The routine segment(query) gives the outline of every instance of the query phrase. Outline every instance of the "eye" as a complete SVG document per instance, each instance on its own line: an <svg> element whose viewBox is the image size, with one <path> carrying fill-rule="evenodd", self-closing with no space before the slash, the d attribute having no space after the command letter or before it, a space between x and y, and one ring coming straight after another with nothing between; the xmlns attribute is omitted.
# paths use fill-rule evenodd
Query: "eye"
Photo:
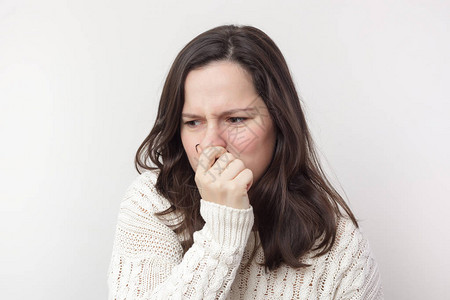
<svg viewBox="0 0 450 300"><path fill-rule="evenodd" d="M183 123L189 127L195 127L199 125L200 125L200 121L198 120L190 120L192 121L187 121Z"/></svg>
<svg viewBox="0 0 450 300"><path fill-rule="evenodd" d="M249 118L243 117L231 117L228 119L230 123L235 124L243 123L244 121L248 119Z"/></svg>

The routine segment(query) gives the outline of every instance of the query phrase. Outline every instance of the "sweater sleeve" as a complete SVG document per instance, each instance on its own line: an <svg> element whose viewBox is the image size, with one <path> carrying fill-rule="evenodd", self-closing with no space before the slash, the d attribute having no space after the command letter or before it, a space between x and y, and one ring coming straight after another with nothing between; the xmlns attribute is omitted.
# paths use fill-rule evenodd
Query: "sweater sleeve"
<svg viewBox="0 0 450 300"><path fill-rule="evenodd" d="M377 264L371 251L368 240L362 234L353 224L349 219L339 221L341 222L338 231L338 250L333 261L337 271L334 275L334 279L337 284L334 299L343 300L375 300L384 299L382 289L381 280Z"/></svg>
<svg viewBox="0 0 450 300"><path fill-rule="evenodd" d="M194 244L184 255L177 235L163 222L156 217L153 213L163 210L169 206L168 201L157 194L154 187L156 176L153 172L147 172L140 175L128 190L124 200L121 204L113 250L108 277L109 299L225 299L228 294L240 263L247 240L253 225L253 209L236 209L201 200L200 212L206 223L202 229L194 233Z"/></svg>

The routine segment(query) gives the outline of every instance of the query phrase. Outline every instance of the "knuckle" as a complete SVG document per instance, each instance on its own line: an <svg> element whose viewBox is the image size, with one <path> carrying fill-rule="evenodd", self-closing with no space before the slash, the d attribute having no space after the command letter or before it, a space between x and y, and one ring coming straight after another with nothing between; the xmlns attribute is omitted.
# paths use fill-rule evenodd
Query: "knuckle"
<svg viewBox="0 0 450 300"><path fill-rule="evenodd" d="M245 166L242 160L238 159L237 160L236 158L235 163L239 168L243 168Z"/></svg>
<svg viewBox="0 0 450 300"><path fill-rule="evenodd" d="M220 157L219 161L224 162L230 161L229 160L229 156L225 153L226 154L222 154Z"/></svg>
<svg viewBox="0 0 450 300"><path fill-rule="evenodd" d="M230 152L226 152L226 154L229 159L230 160L234 159L233 153L232 155Z"/></svg>
<svg viewBox="0 0 450 300"><path fill-rule="evenodd" d="M252 177L253 177L253 173L250 169L246 168L244 171L246 174Z"/></svg>

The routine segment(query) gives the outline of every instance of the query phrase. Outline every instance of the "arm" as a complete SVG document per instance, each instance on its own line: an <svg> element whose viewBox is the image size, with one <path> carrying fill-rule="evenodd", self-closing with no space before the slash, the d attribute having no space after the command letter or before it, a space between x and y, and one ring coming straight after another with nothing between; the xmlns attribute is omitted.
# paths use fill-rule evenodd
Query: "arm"
<svg viewBox="0 0 450 300"><path fill-rule="evenodd" d="M178 239L174 232L152 214L164 208L165 203L152 187L156 175L152 176L153 183L145 182L146 175L142 174L130 189L121 205L108 281L110 299L168 299L172 297L176 299L182 298L197 299L224 299L227 295L235 276L236 271L239 266L246 243L253 224L253 209L236 209L201 200L201 214L206 223L203 229L194 233L194 244L182 258L182 249Z"/></svg>

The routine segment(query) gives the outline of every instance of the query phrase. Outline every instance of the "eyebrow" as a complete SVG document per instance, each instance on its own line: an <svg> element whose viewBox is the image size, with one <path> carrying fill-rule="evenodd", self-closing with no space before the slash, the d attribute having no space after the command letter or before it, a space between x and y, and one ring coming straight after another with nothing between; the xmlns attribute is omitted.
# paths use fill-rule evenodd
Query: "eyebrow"
<svg viewBox="0 0 450 300"><path fill-rule="evenodd" d="M256 110L254 107L248 107L250 108L236 109L228 110L221 113L219 116L221 116L233 114L239 112L252 112ZM201 118L201 116L195 114L187 113L182 113L182 117L191 118Z"/></svg>

